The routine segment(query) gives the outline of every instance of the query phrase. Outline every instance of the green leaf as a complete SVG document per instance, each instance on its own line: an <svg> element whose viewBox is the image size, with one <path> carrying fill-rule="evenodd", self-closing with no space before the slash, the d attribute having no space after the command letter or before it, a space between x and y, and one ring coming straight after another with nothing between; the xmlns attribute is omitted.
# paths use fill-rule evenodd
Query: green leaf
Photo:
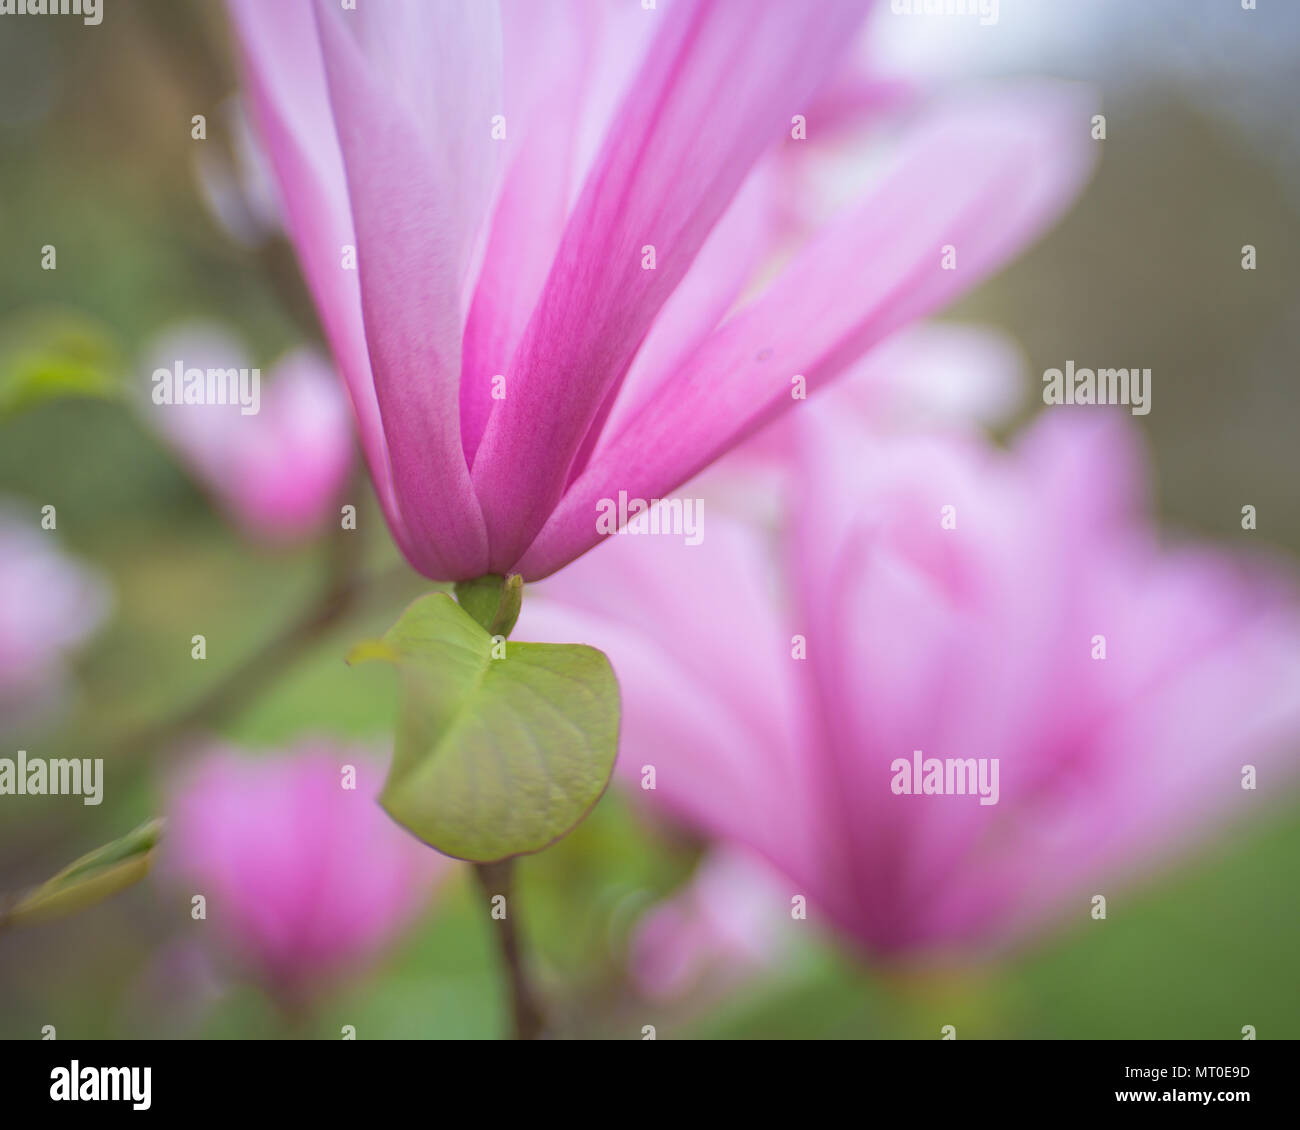
<svg viewBox="0 0 1300 1130"><path fill-rule="evenodd" d="M439 593L415 600L382 639L357 646L348 662L383 659L399 670L401 696L393 762L380 801L392 817L424 841L447 855L477 862L490 862L543 849L576 826L600 797L610 779L617 751L619 704L617 681L606 656L587 646L497 641L448 595Z"/></svg>
<svg viewBox="0 0 1300 1130"><path fill-rule="evenodd" d="M0 338L0 416L12 414L45 401L69 397L105 399L120 395L121 358L116 344L103 328L80 316L46 313L8 324Z"/></svg>
<svg viewBox="0 0 1300 1130"><path fill-rule="evenodd" d="M5 925L27 925L65 916L106 899L143 878L151 867L154 850L159 840L163 822L155 819L78 859L46 882L18 900L0 920Z"/></svg>

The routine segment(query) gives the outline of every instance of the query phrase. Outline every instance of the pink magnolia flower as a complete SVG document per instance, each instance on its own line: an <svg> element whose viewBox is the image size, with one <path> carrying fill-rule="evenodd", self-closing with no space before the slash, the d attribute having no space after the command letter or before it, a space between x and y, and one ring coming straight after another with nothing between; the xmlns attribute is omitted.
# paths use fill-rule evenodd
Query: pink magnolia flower
<svg viewBox="0 0 1300 1130"><path fill-rule="evenodd" d="M0 730L15 729L47 714L64 693L67 658L103 623L112 601L106 582L95 572L58 551L55 533L40 529L40 509L31 505L24 514L15 504L6 503L0 507Z"/></svg>
<svg viewBox="0 0 1300 1130"><path fill-rule="evenodd" d="M150 424L189 466L226 513L252 537L277 543L315 533L333 514L354 457L346 401L326 360L304 347L282 357L260 380L257 411L247 413L239 403L146 403L144 410ZM146 374L187 369L254 369L239 341L218 326L195 324L176 328L151 343Z"/></svg>
<svg viewBox="0 0 1300 1130"><path fill-rule="evenodd" d="M1144 512L1141 463L1125 418L1085 409L1046 412L1007 453L967 435L868 437L836 393L799 411L799 457L779 535L712 512L698 547L673 537L627 535L550 581L526 607L515 635L522 639L582 639L606 650L619 673L625 703L619 771L634 788L648 764L656 768L656 790L640 794L656 809L765 856L810 901L810 919L829 921L875 954L997 947L1066 910L1079 919L1128 872L1149 868L1233 812L1257 811L1295 769L1300 732L1300 612L1288 579L1269 566L1212 548L1163 546ZM972 795L908 795L894 790L917 750L927 759L999 759L997 803Z"/></svg>
<svg viewBox="0 0 1300 1130"><path fill-rule="evenodd" d="M412 920L451 865L393 824L375 802L382 776L362 753L323 742L305 742L287 753L253 760L225 747L208 748L173 785L163 866L170 881L206 898L208 926L220 936L227 948L282 1000L296 1001L324 978L366 965ZM345 768L355 767L355 788L345 787Z"/></svg>
<svg viewBox="0 0 1300 1130"><path fill-rule="evenodd" d="M764 156L795 144L793 119L810 115L869 5L863 0L800 4L782 0L684 0L647 9L637 4L403 0L345 10L331 0L229 0L255 111L284 202L285 221L351 396L372 477L394 537L415 569L442 581L516 571L531 580L550 574L597 543L599 503L625 489L632 497L662 497L789 405L796 375L816 389L897 327L943 305L990 273L1060 213L1087 175L1094 154L1080 97L1050 86L964 99L927 117L907 136L874 186L758 286L772 248ZM955 248L956 269L944 269L945 248Z"/></svg>

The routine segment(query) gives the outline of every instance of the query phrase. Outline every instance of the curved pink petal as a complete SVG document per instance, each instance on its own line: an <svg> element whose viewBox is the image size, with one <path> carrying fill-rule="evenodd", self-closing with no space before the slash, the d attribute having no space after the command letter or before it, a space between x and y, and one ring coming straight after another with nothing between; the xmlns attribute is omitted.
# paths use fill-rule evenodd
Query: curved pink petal
<svg viewBox="0 0 1300 1130"><path fill-rule="evenodd" d="M772 248L775 204L774 170L766 160L753 171L711 233L681 283L665 303L631 365L624 381L607 399L607 410L595 421L574 464L573 475L579 474L601 441L616 433L664 383L668 382L723 319Z"/></svg>
<svg viewBox="0 0 1300 1130"><path fill-rule="evenodd" d="M327 3L317 7L321 51L351 199L366 335L398 504L407 534L426 572L437 578L465 579L487 572L487 541L464 457L458 418L463 300L492 192L499 150L491 135L491 119L500 109L499 19L494 3L465 6L449 0L405 0L401 4L366 5L349 12Z"/></svg>
<svg viewBox="0 0 1300 1130"><path fill-rule="evenodd" d="M555 257L569 211L577 169L579 132L584 106L595 90L597 60L607 55L634 65L633 45L611 34L608 8L586 0L546 7L524 0L507 0L503 7L505 173L465 331L460 400L462 439L466 458L471 464L493 406L493 377L506 374Z"/></svg>
<svg viewBox="0 0 1300 1130"><path fill-rule="evenodd" d="M405 531L397 504L365 337L357 272L342 269L343 248L356 245L345 177L334 126L310 0L284 0L270 5L253 0L226 0L239 40L247 83L251 91L254 114L276 179L286 224L334 356L347 383L371 477L393 535L413 565L419 561Z"/></svg>
<svg viewBox="0 0 1300 1130"><path fill-rule="evenodd" d="M982 325L951 322L925 322L898 332L870 351L818 398L818 406L848 415L867 431L888 434L932 429L961 431L1004 424L1023 400L1026 389L1026 360L1020 347L1005 333ZM797 413L778 417L730 453L728 458L708 473L708 482L729 478L751 482L755 474L784 472L795 456L799 431Z"/></svg>

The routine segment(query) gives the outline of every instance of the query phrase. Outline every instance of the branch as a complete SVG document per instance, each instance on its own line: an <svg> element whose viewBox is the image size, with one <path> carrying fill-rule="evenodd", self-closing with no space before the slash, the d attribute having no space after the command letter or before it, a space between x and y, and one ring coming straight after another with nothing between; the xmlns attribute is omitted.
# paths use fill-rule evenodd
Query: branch
<svg viewBox="0 0 1300 1130"><path fill-rule="evenodd" d="M495 895L505 895L506 916L491 921L497 933L502 962L509 981L515 1040L530 1040L542 1038L545 1021L524 964L517 925L518 915L513 890L515 859L509 859L493 863L478 863L473 865L474 873L490 902Z"/></svg>

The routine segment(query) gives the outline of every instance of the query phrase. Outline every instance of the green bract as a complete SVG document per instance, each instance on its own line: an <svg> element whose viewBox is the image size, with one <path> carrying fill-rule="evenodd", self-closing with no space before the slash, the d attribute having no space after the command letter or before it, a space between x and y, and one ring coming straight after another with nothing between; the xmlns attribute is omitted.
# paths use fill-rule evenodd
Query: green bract
<svg viewBox="0 0 1300 1130"><path fill-rule="evenodd" d="M105 899L142 879L149 871L162 828L162 820L154 820L80 858L46 882L19 899L4 916L4 925L29 925L70 914Z"/></svg>
<svg viewBox="0 0 1300 1130"><path fill-rule="evenodd" d="M509 642L485 629L446 593L418 598L382 638L354 647L348 662L382 659L395 665L400 676L400 702L393 761L380 801L391 816L421 839L446 854L475 862L494 861L542 849L578 824L601 795L611 775L617 750L619 703L617 681L605 655L588 646Z"/></svg>
<svg viewBox="0 0 1300 1130"><path fill-rule="evenodd" d="M494 574L488 574L475 580L459 582L455 585L455 597L463 609L491 635L508 636L515 626L521 608L523 584L522 577L517 574L506 577Z"/></svg>

